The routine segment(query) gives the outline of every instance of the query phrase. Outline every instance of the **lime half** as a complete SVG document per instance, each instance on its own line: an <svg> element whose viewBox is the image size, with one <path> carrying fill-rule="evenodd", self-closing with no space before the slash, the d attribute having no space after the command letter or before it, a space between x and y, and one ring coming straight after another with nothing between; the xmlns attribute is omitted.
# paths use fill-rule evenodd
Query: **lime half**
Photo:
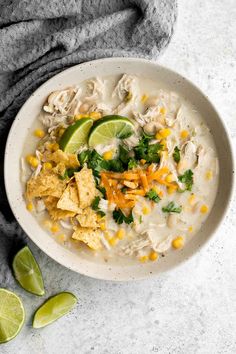
<svg viewBox="0 0 236 354"><path fill-rule="evenodd" d="M123 139L128 137L133 134L134 129L134 125L128 118L116 115L109 115L111 116L106 116L98 120L91 129L88 142L89 146L93 147L100 144L108 144L111 139L116 138Z"/></svg>
<svg viewBox="0 0 236 354"><path fill-rule="evenodd" d="M67 313L74 307L77 302L77 298L71 293L67 292L62 292L48 299L35 313L33 320L33 327L36 328L40 328L45 326L53 322L61 317Z"/></svg>
<svg viewBox="0 0 236 354"><path fill-rule="evenodd" d="M0 343L7 342L15 337L20 331L23 325L25 317L25 313L23 305L20 298L15 294L5 289L0 289Z"/></svg>
<svg viewBox="0 0 236 354"><path fill-rule="evenodd" d="M75 153L78 149L81 146L87 142L88 135L91 128L93 124L93 120L90 118L82 118L72 125L71 125L66 129L61 138L59 142L60 149L67 153Z"/></svg>
<svg viewBox="0 0 236 354"><path fill-rule="evenodd" d="M44 290L44 286L41 272L39 267L34 257L29 248L26 246L20 250L15 256L13 262L13 268L14 274L16 279L22 287L29 292L38 295L44 295L45 291Z"/></svg>

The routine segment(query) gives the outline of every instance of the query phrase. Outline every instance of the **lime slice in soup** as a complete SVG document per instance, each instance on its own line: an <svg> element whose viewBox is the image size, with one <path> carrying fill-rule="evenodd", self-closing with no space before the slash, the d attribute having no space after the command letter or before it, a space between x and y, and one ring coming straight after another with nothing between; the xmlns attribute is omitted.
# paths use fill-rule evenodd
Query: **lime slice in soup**
<svg viewBox="0 0 236 354"><path fill-rule="evenodd" d="M90 132L89 137L89 141L88 139L89 146L93 147L100 144L108 144L111 139L115 138L124 139L128 137L133 134L134 130L134 125L128 118L116 115L109 115L111 116L106 116L98 120L93 126Z"/></svg>
<svg viewBox="0 0 236 354"><path fill-rule="evenodd" d="M74 153L83 145L87 143L88 135L91 128L93 124L93 120L90 118L82 118L72 125L71 125L66 129L61 138L59 142L60 149L67 153Z"/></svg>
<svg viewBox="0 0 236 354"><path fill-rule="evenodd" d="M45 291L41 272L39 267L34 257L29 248L26 246L20 250L15 256L13 262L13 268L14 274L16 279L22 287L29 292L40 296L44 295Z"/></svg>
<svg viewBox="0 0 236 354"><path fill-rule="evenodd" d="M52 323L53 322L69 312L75 305L77 303L77 299L72 293L66 292L62 292L48 299L35 313L33 321L33 327L36 328L40 328Z"/></svg>
<svg viewBox="0 0 236 354"><path fill-rule="evenodd" d="M0 289L0 343L7 342L15 337L20 331L23 325L25 317L25 313L23 305L21 299L15 294L5 289Z"/></svg>

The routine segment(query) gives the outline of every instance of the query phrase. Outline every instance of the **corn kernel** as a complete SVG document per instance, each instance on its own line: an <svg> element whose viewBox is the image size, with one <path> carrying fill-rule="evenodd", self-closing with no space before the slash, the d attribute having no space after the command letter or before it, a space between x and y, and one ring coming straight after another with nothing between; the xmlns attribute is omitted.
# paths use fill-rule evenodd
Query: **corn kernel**
<svg viewBox="0 0 236 354"><path fill-rule="evenodd" d="M49 162L45 162L43 165L43 169L46 170L48 170L52 169L52 164Z"/></svg>
<svg viewBox="0 0 236 354"><path fill-rule="evenodd" d="M193 226L189 226L188 230L190 233L193 232Z"/></svg>
<svg viewBox="0 0 236 354"><path fill-rule="evenodd" d="M125 230L121 228L121 229L118 230L116 234L116 237L120 240L122 240L124 238L125 234Z"/></svg>
<svg viewBox="0 0 236 354"><path fill-rule="evenodd" d="M206 205L202 205L200 209L200 211L203 215L204 214L208 212L208 206Z"/></svg>
<svg viewBox="0 0 236 354"><path fill-rule="evenodd" d="M105 160L111 160L113 157L113 151L111 150L106 152L103 154L104 161Z"/></svg>
<svg viewBox="0 0 236 354"><path fill-rule="evenodd" d="M60 137L64 134L65 130L64 128L60 128L58 134L59 138Z"/></svg>
<svg viewBox="0 0 236 354"><path fill-rule="evenodd" d="M26 160L32 167L36 168L38 166L39 162L37 158L32 155L28 155L26 158Z"/></svg>
<svg viewBox="0 0 236 354"><path fill-rule="evenodd" d="M164 138L168 137L171 133L171 130L167 128L159 130L159 134Z"/></svg>
<svg viewBox="0 0 236 354"><path fill-rule="evenodd" d="M100 223L100 228L103 232L104 231L106 230L106 226L104 222Z"/></svg>
<svg viewBox="0 0 236 354"><path fill-rule="evenodd" d="M115 246L118 242L118 238L114 237L113 236L110 240L109 238L109 243L111 246Z"/></svg>
<svg viewBox="0 0 236 354"><path fill-rule="evenodd" d="M74 116L74 120L76 121L86 117L88 117L88 115L84 114L77 114Z"/></svg>
<svg viewBox="0 0 236 354"><path fill-rule="evenodd" d="M157 132L155 136L156 141L157 140L161 140L162 139L162 135L161 135Z"/></svg>
<svg viewBox="0 0 236 354"><path fill-rule="evenodd" d="M60 242L62 242L66 241L66 235L65 234L61 234L57 236L57 240Z"/></svg>
<svg viewBox="0 0 236 354"><path fill-rule="evenodd" d="M176 185L172 185L172 186L167 187L167 193L170 195L176 192L177 188L177 186Z"/></svg>
<svg viewBox="0 0 236 354"><path fill-rule="evenodd" d="M154 251L150 252L149 256L149 260L154 261L158 259L158 253Z"/></svg>
<svg viewBox="0 0 236 354"><path fill-rule="evenodd" d="M57 143L53 143L51 147L52 151L57 151L59 148L59 144Z"/></svg>
<svg viewBox="0 0 236 354"><path fill-rule="evenodd" d="M144 215L148 215L150 213L150 209L146 206L145 205L142 209L142 211Z"/></svg>
<svg viewBox="0 0 236 354"><path fill-rule="evenodd" d="M207 171L205 176L207 180L211 180L213 176L213 174L211 170Z"/></svg>
<svg viewBox="0 0 236 354"><path fill-rule="evenodd" d="M145 159L141 159L140 162L143 166L146 162L146 160Z"/></svg>
<svg viewBox="0 0 236 354"><path fill-rule="evenodd" d="M191 194L188 199L188 201L191 206L194 205L194 204L196 200L196 196L193 194Z"/></svg>
<svg viewBox="0 0 236 354"><path fill-rule="evenodd" d="M30 213L33 209L33 204L32 203L28 203L26 207L29 212L30 210Z"/></svg>
<svg viewBox="0 0 236 354"><path fill-rule="evenodd" d="M99 112L92 112L89 114L90 118L91 118L95 120L100 119L102 116L103 115Z"/></svg>
<svg viewBox="0 0 236 354"><path fill-rule="evenodd" d="M183 139L185 139L189 136L189 132L186 130L182 130L180 133L180 137Z"/></svg>
<svg viewBox="0 0 236 354"><path fill-rule="evenodd" d="M41 129L37 129L34 131L34 135L39 138L43 138L45 136L45 132Z"/></svg>
<svg viewBox="0 0 236 354"><path fill-rule="evenodd" d="M53 224L50 229L51 232L54 233L58 232L60 228L59 227L57 224Z"/></svg>
<svg viewBox="0 0 236 354"><path fill-rule="evenodd" d="M111 237L108 231L106 231L105 230L104 235L107 241L108 239L108 242L111 238Z"/></svg>
<svg viewBox="0 0 236 354"><path fill-rule="evenodd" d="M172 247L176 249L179 249L183 247L184 245L184 240L182 236L179 236L175 238L172 242Z"/></svg>
<svg viewBox="0 0 236 354"><path fill-rule="evenodd" d="M161 115L162 114L166 114L166 108L165 107L161 107L160 110Z"/></svg>
<svg viewBox="0 0 236 354"><path fill-rule="evenodd" d="M141 102L144 103L147 101L148 97L148 95L144 94L143 95L141 98Z"/></svg>
<svg viewBox="0 0 236 354"><path fill-rule="evenodd" d="M174 177L173 174L170 173L170 174L166 176L166 179L165 177L166 182L170 183L174 181Z"/></svg>
<svg viewBox="0 0 236 354"><path fill-rule="evenodd" d="M139 261L143 263L148 261L149 258L146 254L145 256L141 256L139 259Z"/></svg>

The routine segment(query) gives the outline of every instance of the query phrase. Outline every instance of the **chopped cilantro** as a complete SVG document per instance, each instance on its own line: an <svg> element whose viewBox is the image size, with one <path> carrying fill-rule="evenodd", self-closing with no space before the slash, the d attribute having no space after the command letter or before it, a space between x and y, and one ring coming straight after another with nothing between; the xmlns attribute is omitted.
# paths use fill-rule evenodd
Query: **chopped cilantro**
<svg viewBox="0 0 236 354"><path fill-rule="evenodd" d="M119 161L120 159L122 163L127 164L129 160L129 151L125 146L121 145L119 147Z"/></svg>
<svg viewBox="0 0 236 354"><path fill-rule="evenodd" d="M140 140L138 145L134 147L135 158L138 160L144 159L148 163L153 163L151 162L158 163L160 160L160 155L159 153L161 149L162 151L162 146L160 143L150 144L149 143L149 142L152 137L143 134L142 138Z"/></svg>
<svg viewBox="0 0 236 354"><path fill-rule="evenodd" d="M140 215L139 218L139 223L141 224L143 222L142 215Z"/></svg>
<svg viewBox="0 0 236 354"><path fill-rule="evenodd" d="M116 223L121 224L124 222L128 224L132 223L133 221L133 217L132 212L127 216L120 210L122 209L117 209L113 211L113 217L116 222Z"/></svg>
<svg viewBox="0 0 236 354"><path fill-rule="evenodd" d="M193 174L192 170L188 169L190 170L184 171L186 172L182 175L178 177L179 181L185 184L186 188L186 190L190 191L192 190L193 180Z"/></svg>
<svg viewBox="0 0 236 354"><path fill-rule="evenodd" d="M150 189L146 194L145 197L146 197L151 200L155 202L156 203L158 203L160 200L160 198L154 189Z"/></svg>
<svg viewBox="0 0 236 354"><path fill-rule="evenodd" d="M97 189L101 192L104 199L106 199L106 189L104 187L100 186L96 186Z"/></svg>
<svg viewBox="0 0 236 354"><path fill-rule="evenodd" d="M180 150L177 146L174 148L174 152L173 155L172 155L175 162L178 163L180 160Z"/></svg>
<svg viewBox="0 0 236 354"><path fill-rule="evenodd" d="M62 180L67 179L73 177L74 173L79 171L81 169L79 168L69 168L65 170L64 174L59 176L60 179Z"/></svg>
<svg viewBox="0 0 236 354"><path fill-rule="evenodd" d="M122 187L121 190L122 193L127 193L125 192L129 189L126 187Z"/></svg>
<svg viewBox="0 0 236 354"><path fill-rule="evenodd" d="M182 209L182 206L179 206L175 205L175 204L173 201L169 203L168 204L167 206L162 208L162 211L168 213L181 213Z"/></svg>
<svg viewBox="0 0 236 354"><path fill-rule="evenodd" d="M91 152L90 150L84 150L86 151L82 151L79 155L78 153L78 158L81 165L84 165L84 163L88 162L89 158L90 158Z"/></svg>
<svg viewBox="0 0 236 354"><path fill-rule="evenodd" d="M136 167L137 167L137 161L133 158L131 157L128 162L128 169L132 169Z"/></svg>
<svg viewBox="0 0 236 354"><path fill-rule="evenodd" d="M96 196L93 201L91 205L92 209L98 213L99 215L104 216L105 216L105 213L101 210L99 208L100 197Z"/></svg>

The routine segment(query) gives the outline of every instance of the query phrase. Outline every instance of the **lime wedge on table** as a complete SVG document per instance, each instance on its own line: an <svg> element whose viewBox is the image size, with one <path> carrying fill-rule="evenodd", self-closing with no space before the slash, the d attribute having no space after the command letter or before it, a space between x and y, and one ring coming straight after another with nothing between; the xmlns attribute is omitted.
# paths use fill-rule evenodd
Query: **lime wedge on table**
<svg viewBox="0 0 236 354"><path fill-rule="evenodd" d="M77 298L71 293L67 292L62 292L48 299L35 313L33 320L33 327L36 328L40 328L45 326L53 322L67 313L72 309L77 302Z"/></svg>
<svg viewBox="0 0 236 354"><path fill-rule="evenodd" d="M15 294L5 289L0 289L0 343L7 342L15 337L20 331L23 325L25 317L25 313L23 305L19 297Z"/></svg>
<svg viewBox="0 0 236 354"><path fill-rule="evenodd" d="M29 248L26 246L20 250L15 256L13 262L13 268L14 274L16 279L23 288L29 292L37 295L41 295L45 294L43 281L41 272L39 267L34 257Z"/></svg>
<svg viewBox="0 0 236 354"><path fill-rule="evenodd" d="M134 125L128 118L116 115L109 115L111 116L106 116L96 121L91 130L89 136L89 141L88 139L89 146L93 147L100 144L107 144L110 140L114 138L118 138L123 139L128 137L133 134L134 129Z"/></svg>
<svg viewBox="0 0 236 354"><path fill-rule="evenodd" d="M75 153L78 149L81 146L87 142L89 131L94 121L90 118L82 118L72 125L71 125L66 129L61 138L59 142L60 149L67 153Z"/></svg>

